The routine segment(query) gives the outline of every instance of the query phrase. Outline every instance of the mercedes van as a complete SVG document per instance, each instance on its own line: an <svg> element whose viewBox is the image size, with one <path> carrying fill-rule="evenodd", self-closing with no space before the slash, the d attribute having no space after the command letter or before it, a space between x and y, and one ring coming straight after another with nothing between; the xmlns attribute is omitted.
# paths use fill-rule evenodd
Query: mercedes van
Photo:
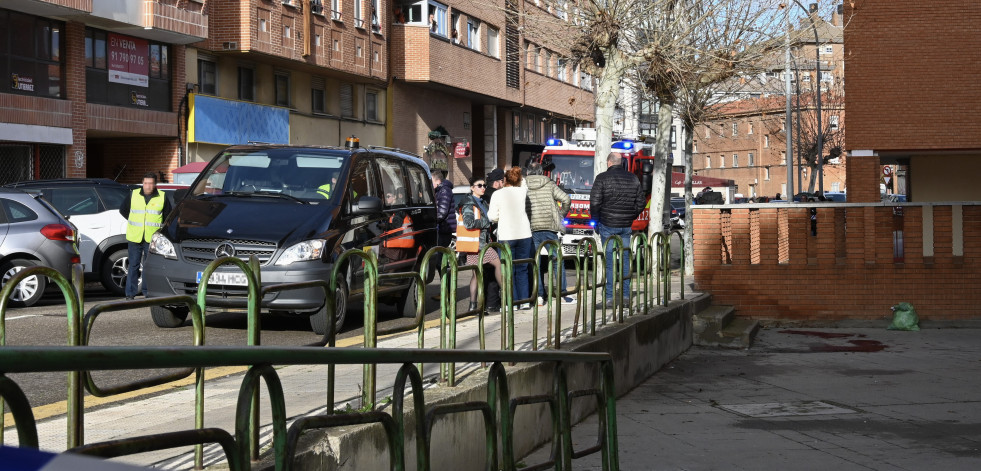
<svg viewBox="0 0 981 471"><path fill-rule="evenodd" d="M219 258L230 255L245 260L254 255L259 259L262 286L314 280L329 280L336 258L347 249L369 250L377 255L380 273L418 271L422 256L435 242L435 211L433 189L427 164L416 157L394 149L252 145L229 147L213 158L184 194L177 195L177 204L152 239L143 271L149 297L185 295L196 296L205 266ZM325 298L321 288L279 291L264 296L260 303L264 310L309 315L313 331L322 335L327 329ZM237 266L225 265L216 270L208 280L207 307L242 308L247 306L247 278ZM363 300L364 274L362 259L353 258L344 263L338 280L336 329L343 324L348 302ZM379 301L395 304L396 310L406 316L415 315L415 284L406 280L391 280L379 284ZM186 320L187 309L179 306L151 308L152 320L160 327L177 327Z"/></svg>

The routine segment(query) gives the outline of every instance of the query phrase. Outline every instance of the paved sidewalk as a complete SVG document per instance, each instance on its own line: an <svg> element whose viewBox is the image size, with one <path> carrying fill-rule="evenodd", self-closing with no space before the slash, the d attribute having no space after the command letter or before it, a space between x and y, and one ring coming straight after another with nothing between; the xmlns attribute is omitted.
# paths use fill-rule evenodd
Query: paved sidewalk
<svg viewBox="0 0 981 471"><path fill-rule="evenodd" d="M617 402L621 470L981 470L981 329L930 329L917 332L887 331L884 323L882 329L762 329L752 349L736 351L694 347ZM592 416L575 428L577 450L595 443L596 418ZM598 454L574 461L574 469L601 469ZM523 461L530 464L542 461L541 450Z"/></svg>

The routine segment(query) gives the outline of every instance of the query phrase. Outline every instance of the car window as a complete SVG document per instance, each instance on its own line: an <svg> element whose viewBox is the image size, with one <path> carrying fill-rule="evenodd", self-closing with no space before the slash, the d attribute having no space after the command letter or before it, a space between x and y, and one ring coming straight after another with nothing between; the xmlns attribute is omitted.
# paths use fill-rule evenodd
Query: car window
<svg viewBox="0 0 981 471"><path fill-rule="evenodd" d="M102 199L105 208L112 210L116 210L120 208L131 192L123 188L97 188L96 190L98 194Z"/></svg>
<svg viewBox="0 0 981 471"><path fill-rule="evenodd" d="M356 203L361 196L373 196L380 197L370 170L370 159L363 157L356 160L351 170L349 186L349 194L351 203Z"/></svg>
<svg viewBox="0 0 981 471"><path fill-rule="evenodd" d="M2 201L7 216L8 222L15 223L29 221L37 219L38 218L38 214L23 204L12 200L3 199Z"/></svg>
<svg viewBox="0 0 981 471"><path fill-rule="evenodd" d="M384 208L405 207L407 203L407 194L404 182L404 178L402 167L398 161L385 158L380 158L375 161L377 163L381 186L385 196L383 199Z"/></svg>
<svg viewBox="0 0 981 471"><path fill-rule="evenodd" d="M73 187L75 188L55 188L50 190L50 195L49 202L64 215L83 215L99 213L99 200L93 188Z"/></svg>
<svg viewBox="0 0 981 471"><path fill-rule="evenodd" d="M424 171L421 167L410 163L406 164L410 188L409 189L411 202L415 205L429 205L433 204L432 185L428 180Z"/></svg>

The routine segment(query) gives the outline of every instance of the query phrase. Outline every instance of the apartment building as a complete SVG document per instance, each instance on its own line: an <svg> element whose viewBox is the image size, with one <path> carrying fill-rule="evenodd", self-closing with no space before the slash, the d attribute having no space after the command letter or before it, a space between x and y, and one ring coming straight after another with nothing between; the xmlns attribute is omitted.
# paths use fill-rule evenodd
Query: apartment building
<svg viewBox="0 0 981 471"><path fill-rule="evenodd" d="M226 145L253 142L311 145L342 145L348 136L357 136L363 145L386 145L385 130L387 122L388 35L387 10L380 0L339 0L324 2L316 0L208 0L210 35L206 40L190 46L186 55L188 102L186 140L188 153L187 161L208 160Z"/></svg>
<svg viewBox="0 0 981 471"><path fill-rule="evenodd" d="M185 89L185 46L208 37L208 20L203 2L168 0L122 2L105 0L11 0L0 3L0 74L8 85L0 91L0 183L36 178L77 177L119 177L120 181L137 181L145 171L166 171L178 162L178 111Z"/></svg>
<svg viewBox="0 0 981 471"><path fill-rule="evenodd" d="M567 18L564 12L546 10L547 4L537 5L535 1L503 0L482 2L421 0L412 2L395 0L393 8L390 43L391 59L389 143L393 146L422 153L438 167L445 161L451 182L461 184L494 168L521 165L551 137L569 138L574 128L594 121L593 78L567 60L568 54L543 38L528 37L521 30L531 8L538 14L547 13L557 21Z"/></svg>

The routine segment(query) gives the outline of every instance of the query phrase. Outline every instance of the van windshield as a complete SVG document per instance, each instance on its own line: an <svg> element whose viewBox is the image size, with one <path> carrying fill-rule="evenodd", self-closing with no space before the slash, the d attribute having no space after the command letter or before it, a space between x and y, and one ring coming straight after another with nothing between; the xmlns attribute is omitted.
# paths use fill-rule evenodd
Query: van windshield
<svg viewBox="0 0 981 471"><path fill-rule="evenodd" d="M550 177L559 187L569 191L574 191L578 190L587 192L591 189L593 181L593 164L594 158L590 156L550 154L551 162L555 167L550 172Z"/></svg>
<svg viewBox="0 0 981 471"><path fill-rule="evenodd" d="M283 198L311 204L319 204L340 199L337 182L342 168L349 154L341 151L310 149L261 149L244 151L240 150L227 151L215 159L202 174L192 192L192 196L249 196Z"/></svg>

